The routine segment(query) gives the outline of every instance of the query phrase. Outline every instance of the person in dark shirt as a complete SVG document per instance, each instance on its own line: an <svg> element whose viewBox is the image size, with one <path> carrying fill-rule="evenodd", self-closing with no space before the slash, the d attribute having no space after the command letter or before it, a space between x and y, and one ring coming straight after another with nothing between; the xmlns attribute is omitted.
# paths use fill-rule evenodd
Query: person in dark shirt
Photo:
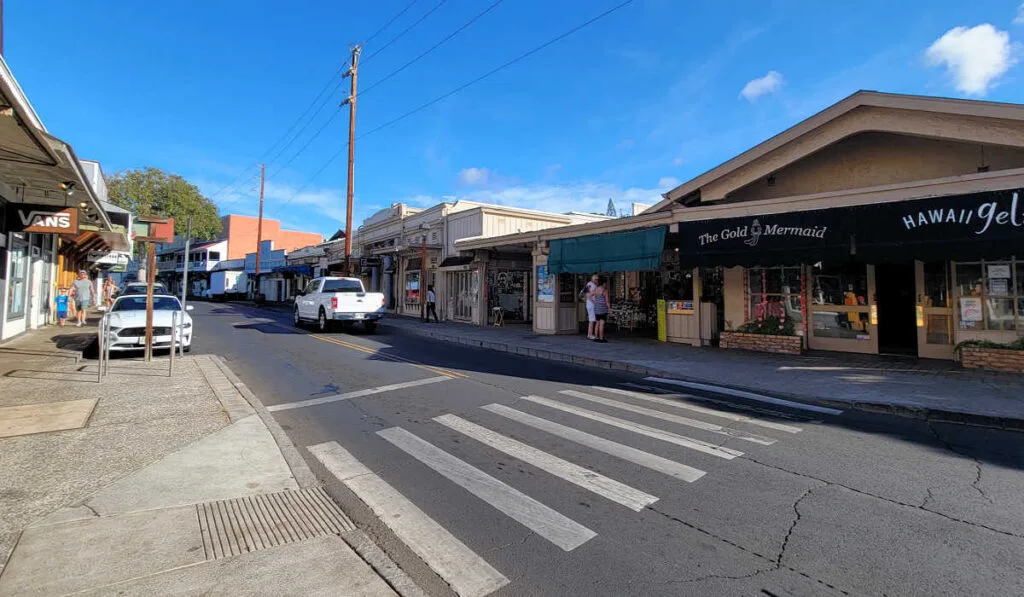
<svg viewBox="0 0 1024 597"><path fill-rule="evenodd" d="M63 327L68 316L69 302L68 289L65 287L60 287L54 300L58 322L60 327Z"/></svg>

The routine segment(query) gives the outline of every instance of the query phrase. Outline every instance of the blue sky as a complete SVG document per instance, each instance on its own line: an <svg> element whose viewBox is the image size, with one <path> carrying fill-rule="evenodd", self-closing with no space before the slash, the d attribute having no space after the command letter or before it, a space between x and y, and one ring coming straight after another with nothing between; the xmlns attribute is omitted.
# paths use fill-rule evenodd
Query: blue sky
<svg viewBox="0 0 1024 597"><path fill-rule="evenodd" d="M625 208L631 201L654 202L663 191L714 166L859 89L1020 102L1024 94L1024 68L1018 64L1024 39L1024 12L1018 0L965 2L961 0L826 2L636 0L606 18L475 85L356 143L356 221L400 200L424 206L452 197L556 211L603 211L609 197ZM295 154L336 112L347 92L330 82L347 57L349 44L366 39L410 0L299 1L221 0L163 2L56 0L6 3L4 55L50 132L71 143L81 157L101 161L107 174L150 164L187 177L215 199L223 213L256 214L257 164L328 83L332 92L300 137L279 154L282 143L269 153L266 213L292 227L330 234L344 223L346 109L301 153ZM478 21L419 62L359 98L357 132L365 132L463 84L621 2L617 0L505 0ZM365 89L465 23L494 0L420 0L365 47L359 87ZM371 59L371 55L432 9L423 21Z"/></svg>

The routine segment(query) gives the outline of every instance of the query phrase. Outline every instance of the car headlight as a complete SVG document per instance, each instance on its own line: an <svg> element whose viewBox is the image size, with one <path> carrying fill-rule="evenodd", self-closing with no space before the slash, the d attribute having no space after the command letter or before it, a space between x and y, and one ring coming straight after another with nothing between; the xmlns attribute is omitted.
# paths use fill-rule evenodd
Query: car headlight
<svg viewBox="0 0 1024 597"><path fill-rule="evenodd" d="M189 329L192 327L192 323L190 322L186 322L182 324L182 328L185 329Z"/></svg>

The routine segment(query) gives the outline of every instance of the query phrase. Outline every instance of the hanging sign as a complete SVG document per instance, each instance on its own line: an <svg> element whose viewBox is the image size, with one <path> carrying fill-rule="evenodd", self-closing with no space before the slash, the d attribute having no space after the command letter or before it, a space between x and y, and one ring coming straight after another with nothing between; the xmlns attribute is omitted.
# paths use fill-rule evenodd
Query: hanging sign
<svg viewBox="0 0 1024 597"><path fill-rule="evenodd" d="M9 204L7 222L10 230L15 231L35 233L66 233L73 234L78 232L79 226L78 209L74 207L58 207L42 205L24 204Z"/></svg>
<svg viewBox="0 0 1024 597"><path fill-rule="evenodd" d="M978 297L963 297L959 299L960 303L960 320L966 322L979 322L983 320L982 298Z"/></svg>

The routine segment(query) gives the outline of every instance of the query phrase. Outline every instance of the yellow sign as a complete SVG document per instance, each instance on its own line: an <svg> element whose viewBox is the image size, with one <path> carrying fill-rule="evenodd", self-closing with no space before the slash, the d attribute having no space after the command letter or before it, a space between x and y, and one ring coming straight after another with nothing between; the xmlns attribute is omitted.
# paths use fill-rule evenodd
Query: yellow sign
<svg viewBox="0 0 1024 597"><path fill-rule="evenodd" d="M661 342L667 342L667 324L666 301L660 298L657 302L657 324L658 340Z"/></svg>

